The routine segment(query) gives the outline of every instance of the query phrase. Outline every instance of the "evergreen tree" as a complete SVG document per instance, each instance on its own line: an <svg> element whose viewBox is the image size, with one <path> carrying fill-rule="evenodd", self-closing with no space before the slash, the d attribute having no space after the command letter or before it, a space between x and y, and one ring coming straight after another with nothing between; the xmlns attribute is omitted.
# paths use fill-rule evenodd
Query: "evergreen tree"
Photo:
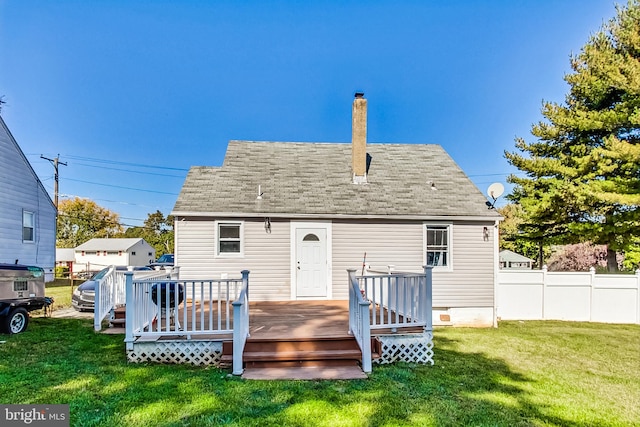
<svg viewBox="0 0 640 427"><path fill-rule="evenodd" d="M640 0L630 0L626 7L618 7L616 16L588 41L578 55L570 57L572 72L564 77L570 88L563 104L544 102L542 113L545 119L532 127L532 133L538 140L531 143L516 138L516 152L506 152L505 156L511 164L526 173L526 177L510 176L508 180L516 185L509 199L519 203L525 212L529 235L555 243L569 243L589 241L607 246L607 266L610 271L617 270L616 252L628 249L637 240L640 211Z"/></svg>

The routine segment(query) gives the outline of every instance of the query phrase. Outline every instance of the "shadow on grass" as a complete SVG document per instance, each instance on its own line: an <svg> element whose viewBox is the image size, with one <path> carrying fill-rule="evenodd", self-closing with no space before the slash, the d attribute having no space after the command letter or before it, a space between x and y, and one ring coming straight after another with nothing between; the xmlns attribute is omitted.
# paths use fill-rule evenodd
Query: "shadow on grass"
<svg viewBox="0 0 640 427"><path fill-rule="evenodd" d="M222 370L181 365L136 365L126 363L123 337L94 333L88 320L64 319L34 319L29 331L17 336L0 336L6 343L0 345L0 403L70 403L73 425L199 426L212 425L325 425L329 426L380 425L502 425L507 426L548 424L572 427L579 425L554 414L552 410L535 404L524 388L529 379L510 368L504 361L481 354L457 351L457 342L441 337L436 338L435 367L404 364L377 366L368 380L344 381L247 381L232 377Z"/></svg>

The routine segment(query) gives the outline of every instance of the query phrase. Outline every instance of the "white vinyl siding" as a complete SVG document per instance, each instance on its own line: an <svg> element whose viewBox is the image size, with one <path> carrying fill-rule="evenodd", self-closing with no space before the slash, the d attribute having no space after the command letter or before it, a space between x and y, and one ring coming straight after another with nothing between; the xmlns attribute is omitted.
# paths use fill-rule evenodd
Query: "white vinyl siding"
<svg viewBox="0 0 640 427"><path fill-rule="evenodd" d="M234 221L220 218L216 221L211 218L176 220L176 256L179 261L181 277L188 280L239 276L242 269L250 270L250 300L291 300L291 243L290 221L271 219L271 232L266 231L263 219L245 219L244 224L244 258L220 258L216 256L217 223ZM425 261L425 223L421 221L332 220L332 229L330 269L332 286L332 299L348 299L347 268L355 268L360 273L366 252L366 263L373 269L386 271L390 264L397 271L422 272ZM450 271L434 270L434 307L493 307L494 289L494 261L493 234L495 230L493 222L453 222L450 228L450 257L456 268ZM484 227L488 228L489 236L485 236Z"/></svg>
<svg viewBox="0 0 640 427"><path fill-rule="evenodd" d="M288 220L271 220L271 228L269 232L265 229L264 219L248 219L243 222L243 257L220 257L216 255L217 236L217 223L231 223L235 220L217 219L201 219L177 219L175 223L176 237L175 255L180 267L180 277L186 279L219 279L224 275L230 278L239 278L243 269L249 270L250 298L253 302L257 300L276 301L290 300L291 289L290 276L290 224Z"/></svg>
<svg viewBox="0 0 640 427"><path fill-rule="evenodd" d="M421 222L411 222L347 221L334 220L332 225L333 229L333 299L348 299L348 293L347 268L357 268L357 274L361 274L363 261L373 269L387 271L389 264L397 271L411 271L418 272L422 270L423 260L423 235ZM366 262L363 258L366 251Z"/></svg>
<svg viewBox="0 0 640 427"><path fill-rule="evenodd" d="M364 255L366 251L366 262L372 269L385 270L388 265L393 265L396 271L421 272L425 263L425 223L417 222L333 221L333 299L348 299L347 268L355 268L361 274ZM495 231L493 222L453 222L450 227L450 259L455 265L454 270L433 269L433 288L434 308L467 307L492 307L494 296L494 261L493 235ZM484 227L488 228L489 236L484 236Z"/></svg>
<svg viewBox="0 0 640 427"><path fill-rule="evenodd" d="M52 274L55 263L55 233L56 229L55 210L50 198L36 176L24 155L11 136L2 119L0 119L0 253L0 263L16 263L38 266L44 268L46 274ZM33 213L33 241L24 241L24 211Z"/></svg>
<svg viewBox="0 0 640 427"><path fill-rule="evenodd" d="M453 307L493 307L494 301L495 257L493 244L495 229L493 223L455 222L452 227L451 246L451 256L454 266L452 271L438 271L434 269L434 282L433 293L434 307L448 308ZM485 226L489 235L485 237Z"/></svg>

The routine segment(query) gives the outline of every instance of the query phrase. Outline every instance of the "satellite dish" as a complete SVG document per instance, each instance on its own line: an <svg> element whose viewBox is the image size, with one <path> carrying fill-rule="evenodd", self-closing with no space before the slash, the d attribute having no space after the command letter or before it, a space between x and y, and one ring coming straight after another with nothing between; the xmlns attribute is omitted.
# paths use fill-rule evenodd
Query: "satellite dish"
<svg viewBox="0 0 640 427"><path fill-rule="evenodd" d="M489 209L493 209L495 208L495 204L498 198L503 194L504 190L504 186L500 183L493 183L488 187L487 192L488 196L494 201L487 201L486 204Z"/></svg>
<svg viewBox="0 0 640 427"><path fill-rule="evenodd" d="M492 184L488 187L487 193L494 201L501 196L504 192L504 187L501 183L497 182Z"/></svg>

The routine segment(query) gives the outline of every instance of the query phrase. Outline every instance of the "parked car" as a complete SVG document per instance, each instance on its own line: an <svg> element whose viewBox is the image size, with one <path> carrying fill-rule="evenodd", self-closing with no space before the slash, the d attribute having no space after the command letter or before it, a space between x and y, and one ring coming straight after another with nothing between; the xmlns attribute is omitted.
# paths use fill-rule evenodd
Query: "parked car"
<svg viewBox="0 0 640 427"><path fill-rule="evenodd" d="M161 256L154 262L149 264L148 267L152 268L161 267L166 267L168 266L173 267L174 265L174 255L172 254L165 254Z"/></svg>
<svg viewBox="0 0 640 427"><path fill-rule="evenodd" d="M12 264L0 264L0 332L11 334L21 333L27 328L29 320L28 312L46 307L53 303L53 299L45 296L44 270L40 267Z"/></svg>
<svg viewBox="0 0 640 427"><path fill-rule="evenodd" d="M108 273L110 266L97 273L90 279L84 282L75 289L72 295L72 307L78 311L93 311L95 304L95 287L99 280L101 280ZM133 271L151 271L154 269L144 266L146 267L133 267ZM117 266L116 271L127 271L129 267L123 266Z"/></svg>

